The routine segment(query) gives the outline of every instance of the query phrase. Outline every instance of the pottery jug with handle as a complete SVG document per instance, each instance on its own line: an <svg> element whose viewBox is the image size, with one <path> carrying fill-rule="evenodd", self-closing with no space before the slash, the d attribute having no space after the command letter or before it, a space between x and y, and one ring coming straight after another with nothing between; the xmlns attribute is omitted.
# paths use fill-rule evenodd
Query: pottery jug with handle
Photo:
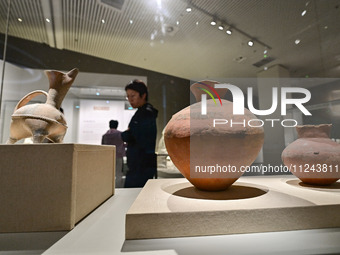
<svg viewBox="0 0 340 255"><path fill-rule="evenodd" d="M61 143L65 135L67 128L66 121L64 115L60 110L61 104L68 91L75 79L78 73L78 69L75 68L68 72L64 73L59 71L51 70L45 72L49 80L49 89L47 94L45 91L39 90L34 91L28 94L21 99L16 106L13 114L10 129L10 136L6 144L12 144L24 138L33 137L33 143L51 142L56 143ZM47 99L45 103L27 104L30 100L39 95L45 95Z"/></svg>

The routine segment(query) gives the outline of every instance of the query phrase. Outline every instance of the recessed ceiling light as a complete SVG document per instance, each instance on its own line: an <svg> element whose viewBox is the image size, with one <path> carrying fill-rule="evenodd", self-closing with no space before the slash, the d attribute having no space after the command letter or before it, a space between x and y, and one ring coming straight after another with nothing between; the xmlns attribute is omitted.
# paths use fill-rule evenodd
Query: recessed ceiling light
<svg viewBox="0 0 340 255"><path fill-rule="evenodd" d="M248 46L252 47L254 44L255 43L251 40L249 41L248 42Z"/></svg>
<svg viewBox="0 0 340 255"><path fill-rule="evenodd" d="M223 29L224 31L224 29L223 25L219 25L218 29L222 31Z"/></svg>
<svg viewBox="0 0 340 255"><path fill-rule="evenodd" d="M307 12L307 10L303 10L303 13L302 11L301 16L304 16Z"/></svg>
<svg viewBox="0 0 340 255"><path fill-rule="evenodd" d="M212 20L210 24L213 26L215 26L217 24L215 20Z"/></svg>
<svg viewBox="0 0 340 255"><path fill-rule="evenodd" d="M197 25L200 23L197 21L196 24Z"/></svg>
<svg viewBox="0 0 340 255"><path fill-rule="evenodd" d="M129 20L129 23L132 24L133 24L133 20Z"/></svg>
<svg viewBox="0 0 340 255"><path fill-rule="evenodd" d="M186 10L186 12L190 13L192 10L192 8L191 7L187 7Z"/></svg>
<svg viewBox="0 0 340 255"><path fill-rule="evenodd" d="M229 36L230 35L232 34L232 30L231 29L227 29L226 32Z"/></svg>
<svg viewBox="0 0 340 255"><path fill-rule="evenodd" d="M101 94L98 92L96 92L96 95L99 96Z"/></svg>
<svg viewBox="0 0 340 255"><path fill-rule="evenodd" d="M104 25L105 21L103 18L101 21Z"/></svg>
<svg viewBox="0 0 340 255"><path fill-rule="evenodd" d="M179 21L176 21L176 25L179 25Z"/></svg>
<svg viewBox="0 0 340 255"><path fill-rule="evenodd" d="M296 39L295 42L296 46L297 45L300 43L300 39Z"/></svg>
<svg viewBox="0 0 340 255"><path fill-rule="evenodd" d="M45 18L46 22L50 23L50 19L46 18L46 20Z"/></svg>
<svg viewBox="0 0 340 255"><path fill-rule="evenodd" d="M157 7L160 9L162 9L162 0L157 0Z"/></svg>
<svg viewBox="0 0 340 255"><path fill-rule="evenodd" d="M266 65L264 68L265 71L269 69L268 68Z"/></svg>
<svg viewBox="0 0 340 255"><path fill-rule="evenodd" d="M20 18L18 18L18 21L20 22L24 21Z"/></svg>
<svg viewBox="0 0 340 255"><path fill-rule="evenodd" d="M328 29L328 28L327 24L325 27L324 25L324 29Z"/></svg>

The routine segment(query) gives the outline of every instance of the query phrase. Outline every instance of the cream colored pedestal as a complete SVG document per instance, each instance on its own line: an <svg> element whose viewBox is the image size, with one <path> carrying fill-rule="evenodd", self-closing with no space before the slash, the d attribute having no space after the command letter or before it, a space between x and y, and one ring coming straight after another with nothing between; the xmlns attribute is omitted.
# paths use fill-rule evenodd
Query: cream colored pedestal
<svg viewBox="0 0 340 255"><path fill-rule="evenodd" d="M0 145L0 232L20 232L70 230L83 218L114 193L115 151L115 146L106 146L71 144L16 144L14 145Z"/></svg>
<svg viewBox="0 0 340 255"><path fill-rule="evenodd" d="M301 184L299 180L294 178L272 177L242 177L227 190L222 192L205 192L197 190L185 179L167 179L149 180L129 210L126 215L126 239L162 238L173 237L196 236L277 231L340 227L340 182L327 187L314 187Z"/></svg>

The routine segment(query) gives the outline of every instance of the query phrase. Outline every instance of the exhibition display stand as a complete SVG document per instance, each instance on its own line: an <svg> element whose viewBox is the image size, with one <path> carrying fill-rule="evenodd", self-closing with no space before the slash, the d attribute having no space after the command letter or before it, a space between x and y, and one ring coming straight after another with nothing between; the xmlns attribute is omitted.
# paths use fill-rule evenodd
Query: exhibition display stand
<svg viewBox="0 0 340 255"><path fill-rule="evenodd" d="M142 239L136 240L126 240L125 236L126 218L129 210L142 193L143 189L116 189L115 195L110 198L98 208L75 226L74 230L67 232L54 232L54 245L46 249L47 241L52 242L52 232L26 234L23 238L23 233L7 234L0 234L0 247L6 246L13 249L10 254L57 254L123 254L127 255L138 254L153 254L157 255L170 254L193 254L197 255L216 254L334 254L340 253L340 228L320 228L316 229L250 233L187 237ZM246 183L255 183L264 178L285 183L293 189L300 190L311 189L313 194L330 193L335 195L340 193L339 182L325 189L304 186L293 176L269 176L267 177L241 177L234 186L242 186ZM159 181L175 182L182 185L186 183L186 179L167 179ZM241 199L252 201L251 197L245 197L248 193L244 192ZM35 244L34 248L37 253L28 247L28 242ZM333 198L327 202L339 203L340 199L336 200ZM255 224L257 220L255 216L252 220ZM188 198L190 201L197 198ZM267 193L255 197L261 197ZM176 224L175 218L172 224ZM19 252L14 253L14 249Z"/></svg>
<svg viewBox="0 0 340 255"><path fill-rule="evenodd" d="M44 253L49 255L56 254L123 254L127 255L138 254L153 254L158 255L169 254L173 255L178 254L182 255L231 254L325 254L338 254L340 251L340 228L330 228L303 230L268 232L206 236L170 238L163 238L132 240L125 240L125 222L126 214L141 193L143 189L117 189L116 194L79 224L70 232ZM235 185L239 182L244 183L246 178L247 181L256 180L264 177L241 177ZM292 185L298 189L295 185L298 180L290 175L291 181L288 185ZM280 180L285 179L288 176L269 177L265 178ZM339 182L334 187L333 191L339 193ZM172 179L177 182L186 182L186 179ZM256 223L256 217L252 220ZM318 192L329 192L327 190ZM174 220L173 224L177 224Z"/></svg>
<svg viewBox="0 0 340 255"><path fill-rule="evenodd" d="M278 231L299 230L322 228L340 227L340 182L330 186L311 186L303 184L297 179L279 177L275 178L260 177L255 178L243 177L225 191L213 192L202 191L195 188L186 179L169 179L149 180L127 213L126 218L126 239L165 238L169 237L200 236Z"/></svg>
<svg viewBox="0 0 340 255"><path fill-rule="evenodd" d="M70 230L83 218L114 194L115 160L115 146L88 145L78 144L17 144L13 145L0 145L0 155L4 160L0 160L0 233L55 231Z"/></svg>

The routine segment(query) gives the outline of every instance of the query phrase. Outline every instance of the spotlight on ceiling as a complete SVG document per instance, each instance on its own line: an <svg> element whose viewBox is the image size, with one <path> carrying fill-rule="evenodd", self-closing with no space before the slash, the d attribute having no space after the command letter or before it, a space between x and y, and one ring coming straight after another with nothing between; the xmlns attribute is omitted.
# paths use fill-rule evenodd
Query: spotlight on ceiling
<svg viewBox="0 0 340 255"><path fill-rule="evenodd" d="M212 20L210 24L213 26L214 26L218 23L214 20Z"/></svg>
<svg viewBox="0 0 340 255"><path fill-rule="evenodd" d="M189 5L186 9L186 12L189 13L193 10L192 9Z"/></svg>
<svg viewBox="0 0 340 255"><path fill-rule="evenodd" d="M230 35L232 34L232 31L229 27L226 31L227 34Z"/></svg>
<svg viewBox="0 0 340 255"><path fill-rule="evenodd" d="M219 25L218 28L219 30L223 31L224 30L224 26L223 25Z"/></svg>
<svg viewBox="0 0 340 255"><path fill-rule="evenodd" d="M254 44L255 43L251 40L248 41L248 46L252 47Z"/></svg>

